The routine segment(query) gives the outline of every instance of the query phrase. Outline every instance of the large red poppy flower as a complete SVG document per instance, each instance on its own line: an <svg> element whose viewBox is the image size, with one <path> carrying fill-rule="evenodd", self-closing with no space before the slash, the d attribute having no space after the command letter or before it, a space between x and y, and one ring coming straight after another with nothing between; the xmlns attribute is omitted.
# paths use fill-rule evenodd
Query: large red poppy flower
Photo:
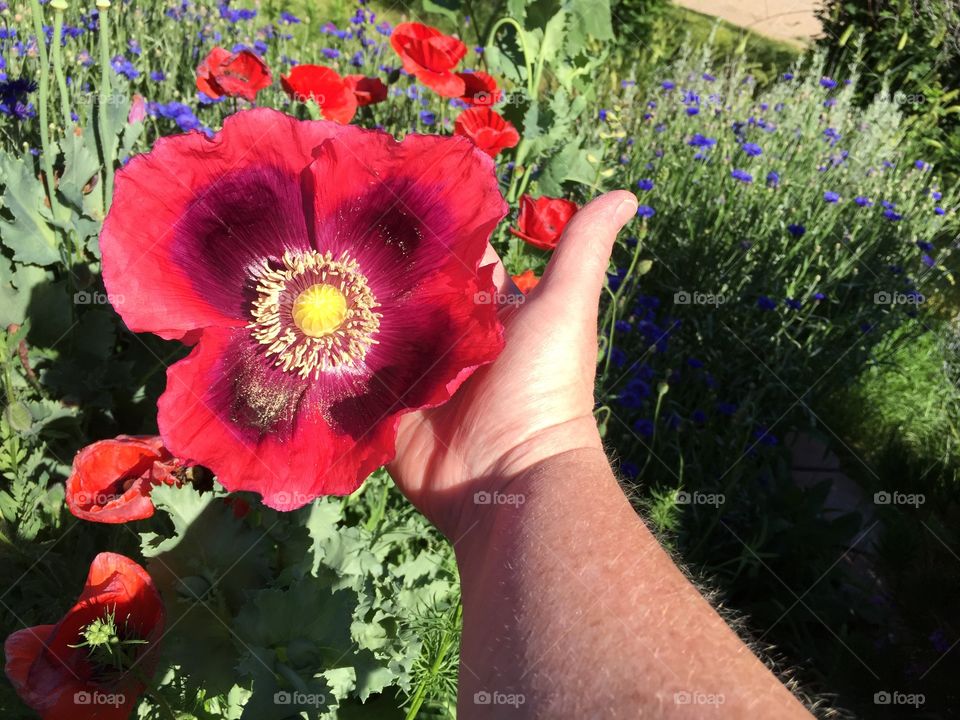
<svg viewBox="0 0 960 720"><path fill-rule="evenodd" d="M147 518L153 515L154 507L150 499L150 493L153 486L161 483L172 484L179 482L176 474L182 465L165 449L160 437L135 437L121 435L114 439L96 442L82 449L75 457L71 474L66 483L66 502L72 514L81 519L106 523L120 523Z"/></svg>
<svg viewBox="0 0 960 720"><path fill-rule="evenodd" d="M167 338L200 338L189 357L169 368L167 389L159 401L159 427L166 447L181 459L211 468L228 489L260 492L270 507L291 510L319 495L351 493L371 471L393 458L397 425L403 413L444 403L476 367L491 362L502 349L502 330L493 305L474 302L477 292L493 292L492 266L478 268L489 236L506 211L491 161L463 139L412 134L399 143L386 134L322 121L302 122L269 109L235 113L212 140L198 133L162 138L150 153L134 157L117 175L114 201L100 237L104 277L109 293L125 295L118 309L131 331L151 331Z"/></svg>
<svg viewBox="0 0 960 720"><path fill-rule="evenodd" d="M165 612L160 596L146 571L127 557L112 553L101 553L95 557L79 600L56 625L43 625L23 629L8 636L4 645L6 675L23 701L32 708L45 720L127 720L145 686L139 677L149 677L155 669L156 645L163 631ZM120 640L146 642L123 644L131 664L125 671L99 664L90 657L89 647L70 647L84 643L84 628L112 613Z"/></svg>
<svg viewBox="0 0 960 720"><path fill-rule="evenodd" d="M483 106L492 106L500 102L503 96L502 91L498 88L496 80L490 74L480 71L456 73L464 81L465 89L460 100L470 105Z"/></svg>
<svg viewBox="0 0 960 720"><path fill-rule="evenodd" d="M452 71L467 52L466 45L457 38L445 35L433 27L418 23L399 23L393 30L390 41L393 48L401 58L404 69L415 76L422 83L443 97L459 97L464 94L465 86L463 79Z"/></svg>
<svg viewBox="0 0 960 720"><path fill-rule="evenodd" d="M516 146L519 141L519 135L515 127L496 112L488 107L475 107L464 111L456 118L454 126L454 133L469 138L484 152L493 157L504 149Z"/></svg>
<svg viewBox="0 0 960 720"><path fill-rule="evenodd" d="M348 75L343 78L346 85L354 94L357 100L358 106L366 106L384 101L387 96L387 85L382 82L379 78L373 78L360 75Z"/></svg>
<svg viewBox="0 0 960 720"><path fill-rule="evenodd" d="M358 99L349 84L332 68L315 65L298 65L292 69L289 75L281 77L281 84L286 93L293 99L305 102L310 99L317 103L326 119L345 124L352 120L358 107Z"/></svg>
<svg viewBox="0 0 960 720"><path fill-rule="evenodd" d="M575 203L566 199L545 197L534 199L525 193L521 198L518 222L519 229L509 228L511 233L540 249L551 250L555 248L566 225L579 208Z"/></svg>
<svg viewBox="0 0 960 720"><path fill-rule="evenodd" d="M257 93L271 84L272 80L268 67L257 55L247 49L234 53L220 47L214 47L197 69L196 83L198 90L215 99L225 96L238 96L250 101L255 99Z"/></svg>

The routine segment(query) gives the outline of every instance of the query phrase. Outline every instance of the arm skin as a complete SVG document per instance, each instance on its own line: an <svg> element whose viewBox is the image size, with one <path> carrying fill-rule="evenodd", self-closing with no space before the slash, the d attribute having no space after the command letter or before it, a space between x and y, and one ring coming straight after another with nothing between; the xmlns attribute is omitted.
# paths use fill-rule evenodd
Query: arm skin
<svg viewBox="0 0 960 720"><path fill-rule="evenodd" d="M595 199L570 221L539 285L519 305L506 303L501 312L508 343L496 362L477 371L445 406L405 416L399 430L396 459L388 468L401 490L454 544L461 577L464 613L458 708L461 720L480 718L810 718L809 713L733 632L661 548L619 487L604 453L593 414L599 297L616 232L636 213L636 198L618 190ZM516 292L491 249L488 259L499 264L495 278L502 292Z"/></svg>

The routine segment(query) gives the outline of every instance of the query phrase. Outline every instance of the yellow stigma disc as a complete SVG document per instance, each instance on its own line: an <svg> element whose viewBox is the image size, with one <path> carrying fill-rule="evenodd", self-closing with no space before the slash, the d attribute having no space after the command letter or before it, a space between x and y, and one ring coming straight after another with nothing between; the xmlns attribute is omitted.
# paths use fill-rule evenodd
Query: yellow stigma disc
<svg viewBox="0 0 960 720"><path fill-rule="evenodd" d="M347 314L346 296L337 288L328 284L314 284L299 294L293 303L292 318L297 327L307 336L317 338L330 334L340 327Z"/></svg>

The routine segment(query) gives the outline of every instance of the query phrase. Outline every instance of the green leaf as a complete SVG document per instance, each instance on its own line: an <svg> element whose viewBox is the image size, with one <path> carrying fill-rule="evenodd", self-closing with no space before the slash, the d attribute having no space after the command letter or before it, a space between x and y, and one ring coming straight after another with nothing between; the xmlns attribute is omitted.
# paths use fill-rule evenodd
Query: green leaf
<svg viewBox="0 0 960 720"><path fill-rule="evenodd" d="M50 210L46 205L45 191L39 179L32 175L32 162L14 161L6 154L0 157L6 186L3 195L3 203L13 220L0 219L0 237L3 243L14 252L14 261L44 266L59 262L61 258L58 238L52 226L53 220Z"/></svg>
<svg viewBox="0 0 960 720"><path fill-rule="evenodd" d="M13 323L22 324L27 316L27 310L34 293L34 289L51 279L50 273L42 268L35 265L12 265L5 259L0 258L0 323L4 328Z"/></svg>
<svg viewBox="0 0 960 720"><path fill-rule="evenodd" d="M58 184L58 191L75 211L82 212L84 208L84 196L83 189L100 168L95 146L90 144L91 140L82 134L78 135L74 132L68 134L61 144L64 155L64 169Z"/></svg>
<svg viewBox="0 0 960 720"><path fill-rule="evenodd" d="M439 14L444 16L455 22L459 21L458 13L460 12L461 6L460 0L423 0L422 4L425 12Z"/></svg>

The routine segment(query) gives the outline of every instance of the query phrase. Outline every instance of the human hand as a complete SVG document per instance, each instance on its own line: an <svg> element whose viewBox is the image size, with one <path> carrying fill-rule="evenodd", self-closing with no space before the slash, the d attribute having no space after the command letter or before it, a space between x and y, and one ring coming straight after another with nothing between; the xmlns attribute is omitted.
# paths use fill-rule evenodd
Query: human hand
<svg viewBox="0 0 960 720"><path fill-rule="evenodd" d="M505 349L495 362L476 371L446 405L405 415L399 427L396 459L387 467L401 490L449 539L458 540L476 510L473 495L479 490L504 492L510 481L545 460L580 450L602 453L601 440L593 414L599 298L616 233L636 213L637 199L627 191L613 191L591 201L570 220L539 284L519 303L503 303L500 310L506 338ZM520 295L491 247L484 261L497 263L494 279L500 293Z"/></svg>

